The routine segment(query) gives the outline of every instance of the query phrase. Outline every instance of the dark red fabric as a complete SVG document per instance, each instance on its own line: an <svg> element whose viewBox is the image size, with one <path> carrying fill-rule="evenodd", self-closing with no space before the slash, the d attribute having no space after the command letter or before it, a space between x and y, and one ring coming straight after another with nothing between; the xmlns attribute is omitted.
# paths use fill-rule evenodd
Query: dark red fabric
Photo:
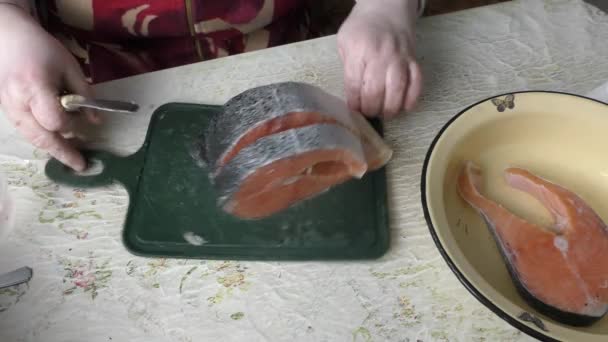
<svg viewBox="0 0 608 342"><path fill-rule="evenodd" d="M80 4L68 15L81 15L93 18L92 29L72 26L64 11L59 11L54 1L50 1L44 17L48 18L46 28L66 45L78 59L92 83L96 83L215 58L244 52L248 50L275 46L309 38L307 16L303 0L192 0L189 21L186 0L71 0L75 2L82 1L90 7ZM205 27L206 32L196 32L195 26ZM197 41L201 53L197 50Z"/></svg>

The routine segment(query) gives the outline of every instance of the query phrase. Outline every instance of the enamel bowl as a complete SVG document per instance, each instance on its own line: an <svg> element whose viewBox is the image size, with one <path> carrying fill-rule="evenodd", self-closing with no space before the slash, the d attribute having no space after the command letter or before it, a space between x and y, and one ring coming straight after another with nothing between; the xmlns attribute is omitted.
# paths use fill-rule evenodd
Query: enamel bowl
<svg viewBox="0 0 608 342"><path fill-rule="evenodd" d="M472 105L451 119L440 131L430 147L424 163L421 185L421 194L425 216L432 236L439 250L449 266L466 288L482 303L503 319L522 331L541 340L552 341L608 341L608 315L588 327L575 327L554 321L530 307L516 290L494 240L483 220L458 194L455 180L464 160L472 160L481 167L484 177L483 190L485 195L501 204L520 217L545 226L552 222L546 209L528 195L508 187L504 181L503 172L507 166L519 166L572 190L584 199L604 220L608 222L608 165L608 105L597 101L569 94L546 92L520 92L501 95Z"/></svg>

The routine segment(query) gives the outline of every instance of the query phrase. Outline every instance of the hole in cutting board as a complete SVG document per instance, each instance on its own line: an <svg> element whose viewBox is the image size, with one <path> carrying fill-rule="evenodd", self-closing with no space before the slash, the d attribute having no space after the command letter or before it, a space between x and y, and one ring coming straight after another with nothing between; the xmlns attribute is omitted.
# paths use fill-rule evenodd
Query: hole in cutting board
<svg viewBox="0 0 608 342"><path fill-rule="evenodd" d="M102 173L104 169L104 165L102 161L97 159L90 159L92 160L88 160L88 165L87 169L81 172L78 172L74 171L75 174L79 176L94 176L98 175Z"/></svg>

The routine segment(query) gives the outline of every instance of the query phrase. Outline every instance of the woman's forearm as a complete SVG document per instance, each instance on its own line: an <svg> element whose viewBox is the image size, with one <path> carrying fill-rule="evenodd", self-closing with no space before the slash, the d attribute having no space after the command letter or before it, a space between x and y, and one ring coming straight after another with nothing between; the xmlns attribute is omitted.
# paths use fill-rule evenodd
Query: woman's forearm
<svg viewBox="0 0 608 342"><path fill-rule="evenodd" d="M17 6L23 9L28 12L30 12L32 8L31 5L31 1L29 0L0 0L0 5L5 4Z"/></svg>
<svg viewBox="0 0 608 342"><path fill-rule="evenodd" d="M1 7L6 6L17 7L22 9L37 21L38 21L38 14L36 8L35 0L0 0L0 9L1 11Z"/></svg>

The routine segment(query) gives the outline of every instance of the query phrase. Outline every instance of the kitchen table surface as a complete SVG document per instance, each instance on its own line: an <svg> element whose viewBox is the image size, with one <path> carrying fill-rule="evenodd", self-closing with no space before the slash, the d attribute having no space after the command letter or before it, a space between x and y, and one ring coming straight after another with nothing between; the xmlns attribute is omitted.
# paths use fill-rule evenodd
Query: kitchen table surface
<svg viewBox="0 0 608 342"><path fill-rule="evenodd" d="M502 93L521 90L552 90L584 94L608 79L608 15L583 1L549 0L529 0L511 2L421 19L418 25L417 51L425 76L424 93L416 110L386 123L386 140L396 151L388 169L391 241L390 250L378 260L350 262L251 262L145 258L132 255L122 246L121 231L129 200L126 191L119 185L88 190L59 186L46 179L43 168L49 156L26 143L1 115L0 120L0 170L7 178L15 211L12 226L0 232L0 273L28 265L35 271L29 284L0 290L0 341L433 341L523 341L532 339L515 329L484 307L460 284L441 257L430 236L420 204L420 179L422 162L432 139L446 121L473 102ZM311 82L343 98L342 70L334 36L180 67L96 85L98 97L137 101L142 107L137 115L106 114L104 125L91 134L93 146L122 154L134 153L143 142L152 111L167 102L223 104L230 97L253 86L288 80Z"/></svg>

